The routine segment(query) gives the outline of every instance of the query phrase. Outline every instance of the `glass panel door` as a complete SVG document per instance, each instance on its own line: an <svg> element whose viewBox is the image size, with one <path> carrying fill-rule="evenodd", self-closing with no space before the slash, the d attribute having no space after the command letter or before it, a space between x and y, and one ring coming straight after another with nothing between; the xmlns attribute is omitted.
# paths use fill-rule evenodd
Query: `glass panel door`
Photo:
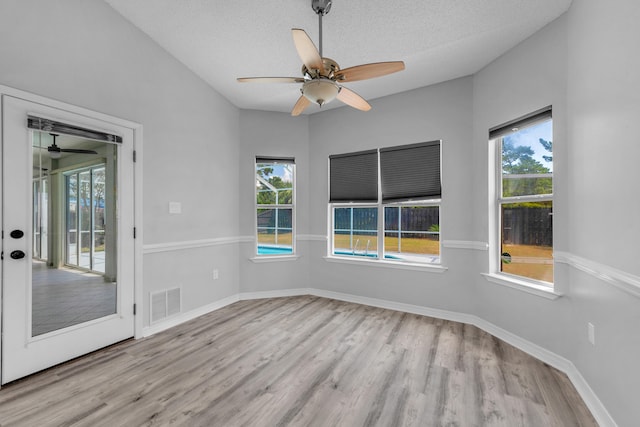
<svg viewBox="0 0 640 427"><path fill-rule="evenodd" d="M32 272L32 337L38 336L116 313L117 287L115 267L116 248L106 248L106 241L110 234L115 241L115 218L109 218L116 210L111 208L115 201L115 186L106 186L107 176L115 175L116 145L55 134L55 145L60 151L53 154L50 148L54 143L54 135L44 132L32 131L34 175L33 194L34 242ZM60 231L47 238L47 228ZM107 263L113 267L107 274Z"/></svg>
<svg viewBox="0 0 640 427"><path fill-rule="evenodd" d="M78 202L77 189L78 187L77 174L66 175L65 183L66 181L66 263L70 265L78 265L78 227L77 223L78 217Z"/></svg>
<svg viewBox="0 0 640 427"><path fill-rule="evenodd" d="M107 231L110 211L107 207L106 179L107 175L107 169L105 165L101 165L65 172L66 200L66 264L102 273L106 273L106 246L108 238Z"/></svg>
<svg viewBox="0 0 640 427"><path fill-rule="evenodd" d="M78 223L80 250L79 249L78 266L91 269L91 231L92 227L91 208L92 202L91 197L92 193L91 188L91 178L90 171L86 171L79 174L79 210Z"/></svg>
<svg viewBox="0 0 640 427"><path fill-rule="evenodd" d="M33 257L40 260L46 261L48 249L48 195L48 179L47 170L41 170L34 173L33 186Z"/></svg>

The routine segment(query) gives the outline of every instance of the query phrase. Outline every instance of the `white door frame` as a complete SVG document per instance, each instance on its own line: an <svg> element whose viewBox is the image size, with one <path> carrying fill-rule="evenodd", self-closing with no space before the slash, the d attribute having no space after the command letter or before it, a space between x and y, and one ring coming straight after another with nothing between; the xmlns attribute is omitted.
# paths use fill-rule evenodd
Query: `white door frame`
<svg viewBox="0 0 640 427"><path fill-rule="evenodd" d="M66 111L131 129L133 133L133 150L128 153L124 152L122 155L133 157L135 152L136 160L134 164L134 208L134 221L136 232L134 243L134 303L138 309L134 321L134 339L143 338L143 312L142 263L143 259L142 200L142 161L143 135L143 126L138 123L97 112L9 87L0 85L0 96L7 95L27 101ZM0 224L4 224L2 200L0 196ZM3 178L2 162L0 162L0 189L3 188L2 176ZM3 277L3 264L0 262L0 277ZM0 319L2 319L2 302L0 298ZM2 353L2 340L0 340L0 357ZM0 125L4 113L0 111ZM3 141L0 140L0 147L3 147ZM0 367L3 365L0 358Z"/></svg>

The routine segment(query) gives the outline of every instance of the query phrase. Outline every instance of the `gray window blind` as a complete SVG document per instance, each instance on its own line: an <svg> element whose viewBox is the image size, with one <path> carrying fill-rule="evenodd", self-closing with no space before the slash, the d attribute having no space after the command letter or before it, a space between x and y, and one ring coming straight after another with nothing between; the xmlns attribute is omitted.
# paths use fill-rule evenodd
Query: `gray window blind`
<svg viewBox="0 0 640 427"><path fill-rule="evenodd" d="M123 141L122 137L117 135L107 133L91 129L88 129L52 120L29 115L28 117L27 124L28 128L46 132L75 136L98 141L114 143L122 143Z"/></svg>
<svg viewBox="0 0 640 427"><path fill-rule="evenodd" d="M489 131L489 139L495 139L506 135L515 132L520 129L552 118L552 107L549 106L522 117L492 128Z"/></svg>
<svg viewBox="0 0 640 427"><path fill-rule="evenodd" d="M441 197L440 141L428 142L380 149L380 162L382 197L383 203L434 198Z"/></svg>
<svg viewBox="0 0 640 427"><path fill-rule="evenodd" d="M348 202L377 202L378 198L378 157L377 150L369 150L367 151L329 156L330 166L330 191L329 198L331 203Z"/></svg>
<svg viewBox="0 0 640 427"><path fill-rule="evenodd" d="M295 164L295 158L291 157L279 157L261 156L257 156L256 159L256 163L265 163L288 164Z"/></svg>

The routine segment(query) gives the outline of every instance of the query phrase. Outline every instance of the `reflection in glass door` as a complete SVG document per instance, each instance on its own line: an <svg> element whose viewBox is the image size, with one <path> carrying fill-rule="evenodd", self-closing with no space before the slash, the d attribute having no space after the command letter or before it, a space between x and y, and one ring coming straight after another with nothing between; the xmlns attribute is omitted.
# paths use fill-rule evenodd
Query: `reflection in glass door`
<svg viewBox="0 0 640 427"><path fill-rule="evenodd" d="M65 135L54 135L46 132L34 131L32 135L33 159L34 166L32 204L33 230L32 291L32 319L31 332L34 337L114 314L117 310L116 225L115 211L116 197L116 160L117 148L115 144L96 141Z"/></svg>
<svg viewBox="0 0 640 427"><path fill-rule="evenodd" d="M47 261L48 243L48 181L47 170L40 170L33 179L33 258L43 261Z"/></svg>
<svg viewBox="0 0 640 427"><path fill-rule="evenodd" d="M98 272L105 273L106 240L105 235L106 217L106 169L104 164L65 173L66 203L66 264L79 267Z"/></svg>

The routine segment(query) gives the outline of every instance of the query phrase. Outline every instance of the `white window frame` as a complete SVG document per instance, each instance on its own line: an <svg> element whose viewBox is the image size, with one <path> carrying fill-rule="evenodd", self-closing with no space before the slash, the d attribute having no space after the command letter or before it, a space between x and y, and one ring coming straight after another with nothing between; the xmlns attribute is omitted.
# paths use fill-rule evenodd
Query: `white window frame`
<svg viewBox="0 0 640 427"><path fill-rule="evenodd" d="M335 254L335 243L334 239L335 221L335 209L354 208L362 208L377 209L377 215L376 234L378 242L377 245L376 257L368 257L365 259L374 260L381 259L380 249L382 245L380 243L380 208L378 203L334 203L330 205L330 233L329 244L330 248L329 252L329 256L350 258L354 258L354 255L339 254ZM355 253L356 248L352 248ZM366 246L364 251L367 251Z"/></svg>
<svg viewBox="0 0 640 427"><path fill-rule="evenodd" d="M384 239L386 231L384 228L385 223L384 212L386 207L438 207L438 226L440 231L441 223L440 219L441 215L441 198L436 199L432 199L417 201L398 202L394 203L381 204L379 215L382 213L382 219L379 221L382 228L382 238ZM438 262L416 261L412 261L414 262L429 265L442 265L442 239L440 239L441 231L435 232L407 231L412 233L437 234L438 236ZM384 251L385 247L383 242L382 249L384 260ZM412 262L408 260L396 260L403 262ZM399 233L403 233L401 229Z"/></svg>
<svg viewBox="0 0 640 427"><path fill-rule="evenodd" d="M258 162L258 158L264 158L261 156L255 156L253 164L254 200L254 224L255 228L254 233L255 238L254 255L254 260L276 258L282 259L287 258L297 258L296 245L296 191L297 185L296 183L297 175L295 159L288 163L292 168L292 202L289 204L258 204L257 199L258 189L255 183L257 179L257 164L269 164L267 161ZM258 235L260 227L258 226L257 213L258 209L277 209L291 209L292 220L291 227L291 253L273 254L259 254L259 248L260 245ZM284 163L283 159L273 157L273 164ZM277 232L277 218L276 216L276 234Z"/></svg>
<svg viewBox="0 0 640 427"><path fill-rule="evenodd" d="M489 140L490 152L489 171L493 170L491 177L489 196L493 200L490 204L489 245L492 249L490 255L490 273L484 275L488 280L495 283L524 290L531 293L551 299L556 298L562 294L554 292L554 282L548 282L501 271L502 256L501 252L502 244L502 204L551 201L553 207L553 189L556 185L552 175L552 194L503 197L502 192L503 187L502 176L502 145L505 134ZM553 126L553 117L522 126L521 130L546 121L551 121ZM552 251L555 252L555 239L553 239ZM542 173L535 176L542 177Z"/></svg>

